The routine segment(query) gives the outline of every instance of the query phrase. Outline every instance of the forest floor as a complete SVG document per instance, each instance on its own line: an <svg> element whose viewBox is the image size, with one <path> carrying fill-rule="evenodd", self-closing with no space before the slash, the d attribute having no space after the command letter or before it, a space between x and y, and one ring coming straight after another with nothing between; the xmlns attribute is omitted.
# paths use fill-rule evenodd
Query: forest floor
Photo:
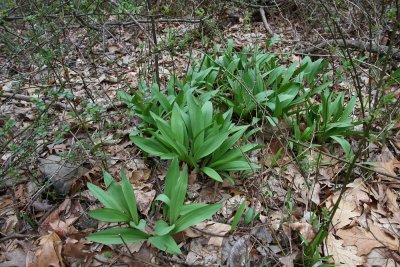
<svg viewBox="0 0 400 267"><path fill-rule="evenodd" d="M120 169L124 168L135 190L139 211L149 224L154 224L154 199L162 190L161 183L166 175L167 165L164 161L145 157L129 138L129 133L136 129L139 120L117 96L118 91L129 91L138 87L141 78L150 81L154 76L153 54L149 50L151 36L133 25L100 32L95 44L89 42L86 29L73 29L64 38L65 44L75 46L64 56L64 60L40 69L32 62L24 66L12 66L6 54L0 55L3 65L0 86L1 101L0 110L0 146L0 168L5 169L12 165L19 168L8 169L0 189L0 266L281 266L300 266L305 245L315 238L320 226L314 215L338 205L326 239L319 246L321 261L333 263L339 266L397 266L400 262L399 244L400 230L400 179L400 122L393 121L385 143L378 141L368 143L363 152L366 156L353 169L346 191L340 196L349 163L341 146L328 144L317 147L307 146L304 152L308 161L298 164L289 152L289 139L293 137L293 130L287 125L279 125L285 133L279 137L270 132L278 130L267 125L254 138L263 148L251 152L249 158L263 167L247 177L237 177L235 186L227 182L218 184L194 172L189 175L188 199L193 202L223 203L223 208L210 219L188 229L175 238L183 253L171 256L156 249L146 242L121 245L106 245L88 241L85 236L107 226L88 216L88 211L102 206L85 187L88 182L102 186L102 173L105 168L114 177L119 177ZM167 48L158 54L160 84L166 85L173 74L182 78L194 60L199 59L203 52L212 51L214 45L226 46L227 40L232 39L236 50L240 51L246 47L263 49L272 36L262 22L246 22L241 18L236 21L227 19L213 43L203 41L207 32L171 53ZM287 65L301 61L306 55L300 51L330 37L317 28L310 29L303 26L300 20L291 20L283 16L268 21L275 37L268 51L277 55ZM193 35L198 31L198 24L178 22L174 23L159 23L157 27L158 43L179 42L188 34ZM235 212L243 201L260 215L248 224L241 221L237 230L230 231ZM341 57L326 48L309 55L314 59L322 58L332 61L330 68L344 66ZM340 92L355 92L353 81L349 78L335 82L331 89ZM369 80L368 72L360 66L360 79L366 94ZM360 140L355 137L348 140L353 150L357 150ZM69 93L58 94L55 101L51 94L61 86ZM361 119L360 103L357 103L353 117ZM396 85L389 88L399 97L400 87ZM376 132L383 131L386 126L375 125ZM9 72L13 67L21 79L16 80L16 75ZM320 164L313 166L317 157ZM301 171L308 167L306 175ZM11 118L14 124L7 125ZM324 256L332 256L326 261Z"/></svg>

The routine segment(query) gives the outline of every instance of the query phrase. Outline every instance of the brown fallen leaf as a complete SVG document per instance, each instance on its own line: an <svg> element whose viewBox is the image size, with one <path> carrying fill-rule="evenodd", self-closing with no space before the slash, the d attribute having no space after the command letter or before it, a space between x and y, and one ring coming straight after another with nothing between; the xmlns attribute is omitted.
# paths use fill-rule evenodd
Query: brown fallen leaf
<svg viewBox="0 0 400 267"><path fill-rule="evenodd" d="M152 203L153 199L155 198L156 192L155 190L151 190L146 192L142 190L136 190L135 193L137 201L137 204L139 209L142 214L147 215Z"/></svg>
<svg viewBox="0 0 400 267"><path fill-rule="evenodd" d="M65 257L78 258L85 258L90 255L92 255L92 253L88 252L86 248L84 243L78 241L78 240L70 238L67 238L63 249L63 256Z"/></svg>
<svg viewBox="0 0 400 267"><path fill-rule="evenodd" d="M294 252L284 257L279 258L279 262L281 262L282 263L284 267L293 267L294 265L294 260L296 259L298 252Z"/></svg>
<svg viewBox="0 0 400 267"><path fill-rule="evenodd" d="M394 267L398 266L398 265L393 257L392 258L393 254L388 251L384 249L382 249L374 248L366 257L366 266L377 266Z"/></svg>
<svg viewBox="0 0 400 267"><path fill-rule="evenodd" d="M333 260L334 260L335 266L355 266L362 265L363 261L362 257L358 256L357 253L357 247L353 246L348 246L344 247L343 245L343 241L335 238L332 233L329 233L328 238L327 236L326 242L327 254L332 256Z"/></svg>
<svg viewBox="0 0 400 267"><path fill-rule="evenodd" d="M288 226L291 230L297 231L309 242L311 242L315 236L317 232L317 230L310 224L306 222L297 222L293 223L289 223Z"/></svg>
<svg viewBox="0 0 400 267"><path fill-rule="evenodd" d="M0 263L0 267L3 267L26 266L26 262L27 258L26 252L22 249L20 248L18 248L14 250L9 252L6 252L5 255L6 260L5 261Z"/></svg>
<svg viewBox="0 0 400 267"><path fill-rule="evenodd" d="M343 246L357 246L357 255L365 255L371 252L371 250L375 248L386 247L392 250L397 250L399 247L399 241L397 237L393 237L386 233L378 226L369 221L368 223L370 231L367 231L366 229L356 226L349 229L341 229L337 231L336 235L343 239Z"/></svg>
<svg viewBox="0 0 400 267"><path fill-rule="evenodd" d="M375 170L386 173L393 176L397 176L397 174L395 171L396 168L400 168L400 163L397 159L393 159L391 160L390 160L382 162L376 162L377 167L376 165L374 168Z"/></svg>
<svg viewBox="0 0 400 267"><path fill-rule="evenodd" d="M208 245L214 245L219 247L222 246L223 240L223 236L229 232L231 228L231 226L227 224L224 224L210 221L208 222L203 222L195 226L196 229L199 229L210 234L211 234L210 238L208 242ZM216 235L214 236L211 235Z"/></svg>
<svg viewBox="0 0 400 267"><path fill-rule="evenodd" d="M55 232L49 234L41 237L39 244L41 247L36 253L36 261L29 265L29 267L46 267L50 266L55 267L65 267L61 254L62 250L62 244L61 240Z"/></svg>

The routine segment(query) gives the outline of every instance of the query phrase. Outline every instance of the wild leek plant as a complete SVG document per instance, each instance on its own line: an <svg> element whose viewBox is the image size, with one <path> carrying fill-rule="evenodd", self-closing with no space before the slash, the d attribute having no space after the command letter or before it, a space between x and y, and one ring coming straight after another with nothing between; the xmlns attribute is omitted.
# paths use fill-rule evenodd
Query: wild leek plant
<svg viewBox="0 0 400 267"><path fill-rule="evenodd" d="M256 114L254 112L259 108L268 110L271 115L278 118L288 114L293 107L302 103L308 98L320 92L329 86L331 82L325 80L321 74L328 62L322 60L312 61L309 57L305 57L301 62L294 62L288 67L281 63L279 59L272 53L262 52L257 48L253 51L245 49L241 52L234 51L233 46L233 42L229 41L226 49L221 52L215 50L214 54L205 54L202 60L195 64L186 77L186 81L193 87L199 88L204 91L219 90L219 97L221 102L233 109L234 113L242 117L249 117Z"/></svg>
<svg viewBox="0 0 400 267"><path fill-rule="evenodd" d="M146 221L139 219L134 191L124 172L121 172L122 184L118 184L108 173L104 172L104 182L108 189L106 192L97 186L89 183L88 186L90 192L106 207L88 212L90 216L100 221L118 223L125 223L127 227L115 227L99 231L88 236L87 239L96 242L107 244L119 244L149 241L154 247L172 254L180 254L181 250L175 241L173 235L182 231L211 217L221 208L222 204L208 204L202 203L184 204L186 196L188 181L187 167L185 165L182 171L179 170L179 161L175 158L172 162L166 175L164 193L157 196L156 200L163 202L163 219L157 221L154 225L152 233L149 233L146 227Z"/></svg>
<svg viewBox="0 0 400 267"><path fill-rule="evenodd" d="M352 129L357 125L362 123L358 121L354 121L351 117L356 103L356 98L354 95L345 106L345 96L343 92L336 95L328 90L325 90L321 95L321 104L311 104L304 114L304 118L306 127L301 133L299 126L299 121L295 121L293 122L295 138L300 141L311 141L315 136L316 142L320 143L320 144L330 140L330 139L340 144L349 159L352 155L350 144L344 137L354 134L356 132Z"/></svg>
<svg viewBox="0 0 400 267"><path fill-rule="evenodd" d="M154 113L150 113L155 122L156 130L148 130L149 137L144 136L130 135L131 139L139 148L153 156L157 156L163 159L171 159L176 157L198 170L203 172L214 180L221 182L223 181L221 175L230 178L228 171L239 171L250 170L258 167L257 165L249 162L244 153L255 149L258 145L250 144L236 147L236 143L243 137L248 126L236 126L231 122L232 110L229 110L224 113L218 112L214 114L213 104L208 100L201 104L198 98L193 96L193 90L186 91L186 96L187 106L181 108L176 102L173 106L170 119L164 119Z"/></svg>

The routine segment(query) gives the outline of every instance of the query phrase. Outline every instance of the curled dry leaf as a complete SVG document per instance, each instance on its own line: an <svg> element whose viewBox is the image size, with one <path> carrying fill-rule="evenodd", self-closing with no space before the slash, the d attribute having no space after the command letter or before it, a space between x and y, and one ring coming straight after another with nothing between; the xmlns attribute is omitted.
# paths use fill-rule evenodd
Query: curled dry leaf
<svg viewBox="0 0 400 267"><path fill-rule="evenodd" d="M315 236L317 232L317 230L310 224L306 222L296 222L294 223L289 223L288 226L291 230L297 231L310 243Z"/></svg>
<svg viewBox="0 0 400 267"><path fill-rule="evenodd" d="M63 262L61 254L62 250L62 242L56 233L52 231L49 235L41 236L39 245L41 246L36 253L36 260L28 267L43 267L47 266L58 267L63 267L65 266Z"/></svg>
<svg viewBox="0 0 400 267"><path fill-rule="evenodd" d="M136 190L135 192L137 203L139 209L142 214L147 215L152 203L153 199L155 198L156 192L155 190L151 190L147 192L145 192L142 190Z"/></svg>

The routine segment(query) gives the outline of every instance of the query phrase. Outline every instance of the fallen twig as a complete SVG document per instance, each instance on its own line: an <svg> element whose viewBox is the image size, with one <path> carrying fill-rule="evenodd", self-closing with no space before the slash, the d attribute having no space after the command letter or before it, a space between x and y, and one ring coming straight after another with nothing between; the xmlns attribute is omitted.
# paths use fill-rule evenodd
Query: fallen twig
<svg viewBox="0 0 400 267"><path fill-rule="evenodd" d="M264 8L260 6L259 11L261 15L264 26L270 35L274 35L274 34L270 26L267 21L265 14Z"/></svg>
<svg viewBox="0 0 400 267"><path fill-rule="evenodd" d="M321 154L331 158L347 164L351 164L351 162L347 160L341 158L321 150L316 147L310 147L293 139L289 138L287 140L301 146L308 148L310 148L315 151ZM396 176L383 172L377 170L364 165L361 163L356 163L358 162L354 163L354 166L358 167L367 171L373 172L373 173L392 178L399 180L400 180L400 176Z"/></svg>
<svg viewBox="0 0 400 267"><path fill-rule="evenodd" d="M0 98L11 98L28 102L33 102L33 98L32 97L20 94L9 93L7 92L2 92L4 93L0 94ZM69 110L69 107L66 105L60 102L55 102L51 104L60 109L64 109ZM51 102L49 101L44 101L47 103L45 104L49 104Z"/></svg>
<svg viewBox="0 0 400 267"><path fill-rule="evenodd" d="M0 238L0 243L2 243L6 241L11 239L26 238L33 238L37 237L37 235L23 234L13 233L11 234L6 236L2 238Z"/></svg>
<svg viewBox="0 0 400 267"><path fill-rule="evenodd" d="M343 48L347 48L356 49L368 52L375 53L382 55L384 55L389 51L389 46L381 45L374 43L370 44L370 43L357 40L339 40L334 39L330 40L324 41L312 47L299 51L299 53L309 54L314 52L327 46L338 46ZM400 49L392 48L392 58L397 59L395 60L400 60Z"/></svg>
<svg viewBox="0 0 400 267"><path fill-rule="evenodd" d="M6 98L10 98L18 100L20 100L28 102L33 102L33 98L30 96L5 92L3 92L0 96L1 99L1 97ZM102 107L108 111L117 108L124 107L127 105L123 102L117 101L118 102L105 104ZM71 110L71 107L63 103L59 102L55 102L50 105L57 107L59 109L61 109L69 111ZM82 113L83 109L84 108L79 108L77 110ZM52 102L47 100L48 101L45 101L46 104L50 104Z"/></svg>

